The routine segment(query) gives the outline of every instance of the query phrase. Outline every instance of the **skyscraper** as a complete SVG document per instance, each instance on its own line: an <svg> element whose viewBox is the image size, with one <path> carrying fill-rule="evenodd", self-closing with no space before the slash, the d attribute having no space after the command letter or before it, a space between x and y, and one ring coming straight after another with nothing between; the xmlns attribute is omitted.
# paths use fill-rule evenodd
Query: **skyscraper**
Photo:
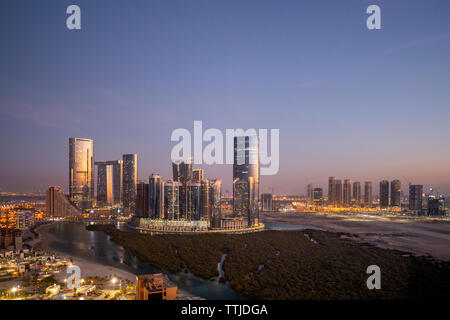
<svg viewBox="0 0 450 320"><path fill-rule="evenodd" d="M184 193L184 197L185 197L182 201L185 206L185 209L183 213L184 216L181 218L188 220L200 220L201 198L201 183L197 182L189 181L184 184L186 192Z"/></svg>
<svg viewBox="0 0 450 320"><path fill-rule="evenodd" d="M93 204L94 194L94 151L93 140L81 138L69 138L69 199L78 209L85 210L91 208Z"/></svg>
<svg viewBox="0 0 450 320"><path fill-rule="evenodd" d="M181 190L182 184L179 182L171 180L167 180L169 181L164 182L164 206L165 218L171 220L178 220L180 217L180 200Z"/></svg>
<svg viewBox="0 0 450 320"><path fill-rule="evenodd" d="M383 208L387 208L389 205L389 182L386 180L382 180L380 183L379 193L380 201L380 207Z"/></svg>
<svg viewBox="0 0 450 320"><path fill-rule="evenodd" d="M441 196L435 197L437 196L431 195L428 197L427 206L427 212L428 216L441 216L445 215L445 198Z"/></svg>
<svg viewBox="0 0 450 320"><path fill-rule="evenodd" d="M123 157L123 190L122 194L123 206L125 212L130 213L135 213L135 206L137 187L137 154L124 154Z"/></svg>
<svg viewBox="0 0 450 320"><path fill-rule="evenodd" d="M328 205L331 206L335 206L336 204L336 177L332 176L330 176L328 182Z"/></svg>
<svg viewBox="0 0 450 320"><path fill-rule="evenodd" d="M336 180L335 189L335 197L336 195L335 201L337 206L340 207L343 205L343 189L342 180L338 179Z"/></svg>
<svg viewBox="0 0 450 320"><path fill-rule="evenodd" d="M221 220L221 195L222 181L218 179L209 180L209 190L210 212L210 226L214 228L219 228Z"/></svg>
<svg viewBox="0 0 450 320"><path fill-rule="evenodd" d="M152 174L152 175L149 179L149 209L150 215L149 213L150 218L157 219L164 219L164 183L161 176L156 174Z"/></svg>
<svg viewBox="0 0 450 320"><path fill-rule="evenodd" d="M323 192L322 188L314 188L313 193L313 198L314 204L318 206L322 206L323 204Z"/></svg>
<svg viewBox="0 0 450 320"><path fill-rule="evenodd" d="M395 180L391 181L391 206L394 207L400 207L401 205L400 201L401 193L401 182L398 180Z"/></svg>
<svg viewBox="0 0 450 320"><path fill-rule="evenodd" d="M273 195L270 193L263 193L262 195L261 193L262 211L264 212L268 212L273 211L273 201L272 203Z"/></svg>
<svg viewBox="0 0 450 320"><path fill-rule="evenodd" d="M352 184L351 180L347 179L344 180L343 189L343 204L345 207L349 207L351 204L351 198L352 200L351 194Z"/></svg>
<svg viewBox="0 0 450 320"><path fill-rule="evenodd" d="M422 210L423 185L409 185L409 209L412 210L418 210L418 211Z"/></svg>
<svg viewBox="0 0 450 320"><path fill-rule="evenodd" d="M313 200L313 186L311 183L307 185L307 200L308 202L312 202Z"/></svg>
<svg viewBox="0 0 450 320"><path fill-rule="evenodd" d="M364 205L369 208L372 207L373 200L372 193L372 182L368 181L365 182L364 195Z"/></svg>
<svg viewBox="0 0 450 320"><path fill-rule="evenodd" d="M173 181L177 181L183 183L187 181L192 180L193 176L192 165L192 158L188 158L190 159L182 159L172 160L173 177Z"/></svg>
<svg viewBox="0 0 450 320"><path fill-rule="evenodd" d="M353 199L354 203L356 206L360 206L361 204L361 186L360 182L354 182L353 185Z"/></svg>
<svg viewBox="0 0 450 320"><path fill-rule="evenodd" d="M122 160L116 160L114 161L96 161L95 164L97 167L98 176L97 179L97 205L101 206L110 205L108 206L118 205L121 203L122 187L122 169Z"/></svg>
<svg viewBox="0 0 450 320"><path fill-rule="evenodd" d="M202 169L193 169L193 181L198 182L202 182L204 179L204 170Z"/></svg>
<svg viewBox="0 0 450 320"><path fill-rule="evenodd" d="M201 201L200 215L200 219L203 220L207 220L210 218L211 214L210 209L211 211L210 202L210 185L209 180L201 180L201 196L200 203ZM194 172L194 180L196 183L195 178L195 169Z"/></svg>
<svg viewBox="0 0 450 320"><path fill-rule="evenodd" d="M253 225L259 218L259 146L258 137L254 136L241 136L237 137L234 137L234 153L233 176L233 200L234 216L243 216L248 218L249 225ZM235 186L237 187L235 191Z"/></svg>
<svg viewBox="0 0 450 320"><path fill-rule="evenodd" d="M135 216L141 218L148 218L149 216L149 184L142 182L141 182L137 184L136 206L135 215Z"/></svg>
<svg viewBox="0 0 450 320"><path fill-rule="evenodd" d="M193 177L193 173L192 166L193 158L189 158L187 159L172 159L173 181L181 183L180 195L179 214L180 218L185 219L188 217L188 207L189 191L186 183L192 181Z"/></svg>

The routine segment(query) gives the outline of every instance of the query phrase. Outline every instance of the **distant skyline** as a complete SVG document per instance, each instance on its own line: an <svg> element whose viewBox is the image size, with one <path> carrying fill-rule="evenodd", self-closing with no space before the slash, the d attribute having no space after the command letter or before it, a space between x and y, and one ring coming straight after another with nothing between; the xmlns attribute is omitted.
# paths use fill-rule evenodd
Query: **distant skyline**
<svg viewBox="0 0 450 320"><path fill-rule="evenodd" d="M165 180L172 177L170 158L172 130L179 128L193 129L193 120L202 120L204 128L269 128L280 128L280 169L276 176L261 176L260 193L270 192L272 186L277 194L305 194L308 182L327 191L328 176L355 181L373 181L373 195L378 194L379 181L399 179L405 193L409 182L437 188L442 194L450 195L450 125L450 2L445 0L425 1L414 0L382 1L373 0L317 1L220 0L90 1L21 1L5 0L0 13L0 35L3 43L0 52L0 191L28 192L46 189L50 185L60 185L68 192L69 136L94 139L95 161L122 159L123 154L138 153L138 180L147 180L152 173L160 174ZM201 166L207 177L224 180L223 192L231 192L232 165ZM68 31L65 25L65 10L70 3L80 5L82 12L82 31ZM366 28L366 8L371 4L380 5L382 12L382 30L371 31Z"/></svg>

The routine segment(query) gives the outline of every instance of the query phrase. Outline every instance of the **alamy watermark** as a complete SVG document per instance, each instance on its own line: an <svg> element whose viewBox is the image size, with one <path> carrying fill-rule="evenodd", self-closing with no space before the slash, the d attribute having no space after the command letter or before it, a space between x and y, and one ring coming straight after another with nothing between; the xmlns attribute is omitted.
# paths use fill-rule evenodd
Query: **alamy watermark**
<svg viewBox="0 0 450 320"><path fill-rule="evenodd" d="M257 129L251 128L244 131L243 129L225 129L225 145L224 142L224 135L221 130L214 128L209 128L203 132L203 125L202 121L194 121L193 140L191 133L188 129L182 128L175 129L172 133L171 138L171 142L179 142L172 148L171 155L171 159L188 159L193 157L194 164L205 164L209 165L216 164L234 164L234 138L246 136L256 139L259 152L255 155L249 157L249 164L260 164L260 175L274 175L278 173L279 167L279 129L270 129L270 144L269 146L268 129ZM238 154L238 164L243 164L242 161L246 157ZM239 152L244 152L243 148L239 148ZM203 148L204 142L209 143Z"/></svg>

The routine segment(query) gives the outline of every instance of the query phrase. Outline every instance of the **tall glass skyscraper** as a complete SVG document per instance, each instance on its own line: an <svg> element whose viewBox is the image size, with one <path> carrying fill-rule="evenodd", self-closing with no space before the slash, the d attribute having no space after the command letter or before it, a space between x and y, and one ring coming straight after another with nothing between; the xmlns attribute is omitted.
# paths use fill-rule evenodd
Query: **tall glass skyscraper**
<svg viewBox="0 0 450 320"><path fill-rule="evenodd" d="M200 220L201 200L201 183L197 182L189 181L182 187L185 187L185 191L183 194L183 198L182 200L184 208L182 214L182 219L191 220Z"/></svg>
<svg viewBox="0 0 450 320"><path fill-rule="evenodd" d="M209 195L210 211L209 209L210 216L209 221L210 219L210 226L213 228L219 228L221 220L221 199L222 181L218 179L209 180Z"/></svg>
<svg viewBox="0 0 450 320"><path fill-rule="evenodd" d="M400 207L401 205L400 199L401 195L401 184L400 180L395 180L391 181L391 206L394 207Z"/></svg>
<svg viewBox="0 0 450 320"><path fill-rule="evenodd" d="M259 219L259 144L258 137L254 136L241 136L237 137L234 137L234 153L233 176L233 210L235 216L246 217L248 218L249 225L255 224Z"/></svg>
<svg viewBox="0 0 450 320"><path fill-rule="evenodd" d="M123 157L123 190L122 194L123 200L123 207L125 212L135 214L135 206L137 187L137 154L124 154Z"/></svg>
<svg viewBox="0 0 450 320"><path fill-rule="evenodd" d="M352 200L351 193L352 184L351 180L347 179L344 180L343 189L343 204L345 207L349 207L351 204L351 198Z"/></svg>
<svg viewBox="0 0 450 320"><path fill-rule="evenodd" d="M156 174L152 174L152 175L149 179L149 204L150 218L157 219L164 219L164 183L161 176Z"/></svg>
<svg viewBox="0 0 450 320"><path fill-rule="evenodd" d="M353 197L352 197L354 201L354 205L359 206L361 205L361 186L360 182L354 182L353 185Z"/></svg>
<svg viewBox="0 0 450 320"><path fill-rule="evenodd" d="M135 216L141 218L148 218L149 214L149 184L141 182L137 184L136 206L135 214Z"/></svg>
<svg viewBox="0 0 450 320"><path fill-rule="evenodd" d="M330 176L328 182L328 205L331 206L335 206L336 204L336 177L332 176Z"/></svg>
<svg viewBox="0 0 450 320"><path fill-rule="evenodd" d="M171 220L178 220L180 216L180 203L181 187L182 187L181 183L176 181L169 180L164 183L164 208L165 218Z"/></svg>
<svg viewBox="0 0 450 320"><path fill-rule="evenodd" d="M85 210L91 208L93 203L94 195L94 151L93 140L81 138L69 138L69 199L78 209Z"/></svg>
<svg viewBox="0 0 450 320"><path fill-rule="evenodd" d="M372 182L368 181L365 181L364 194L364 205L367 207L372 207L373 200L372 191Z"/></svg>
<svg viewBox="0 0 450 320"><path fill-rule="evenodd" d="M118 205L121 203L122 193L122 180L123 182L122 173L122 164L123 164L122 160L116 160L114 161L96 161L95 164L97 167L97 206L103 206L107 205L109 206Z"/></svg>
<svg viewBox="0 0 450 320"><path fill-rule="evenodd" d="M193 179L192 160L193 159L179 159L177 160L173 160L172 162L173 174L173 181L175 181L183 183L185 182Z"/></svg>
<svg viewBox="0 0 450 320"><path fill-rule="evenodd" d="M409 209L412 210L422 210L423 185L410 185L409 188Z"/></svg>
<svg viewBox="0 0 450 320"><path fill-rule="evenodd" d="M386 180L382 180L380 183L379 193L380 201L380 207L383 208L387 208L389 205L389 182Z"/></svg>

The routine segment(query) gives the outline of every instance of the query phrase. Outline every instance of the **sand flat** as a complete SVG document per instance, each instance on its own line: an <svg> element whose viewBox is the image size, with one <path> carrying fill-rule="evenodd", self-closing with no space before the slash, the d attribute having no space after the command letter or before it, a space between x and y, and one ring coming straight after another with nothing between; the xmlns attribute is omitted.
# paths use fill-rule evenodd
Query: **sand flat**
<svg viewBox="0 0 450 320"><path fill-rule="evenodd" d="M331 213L292 213L270 212L262 212L259 217L265 222L308 225L321 228L333 232L339 232L352 234L354 239L358 241L371 243L380 247L385 248L397 249L419 255L429 255L436 259L450 261L450 219L440 220L428 218L416 218L368 215L362 214L351 215Z"/></svg>

